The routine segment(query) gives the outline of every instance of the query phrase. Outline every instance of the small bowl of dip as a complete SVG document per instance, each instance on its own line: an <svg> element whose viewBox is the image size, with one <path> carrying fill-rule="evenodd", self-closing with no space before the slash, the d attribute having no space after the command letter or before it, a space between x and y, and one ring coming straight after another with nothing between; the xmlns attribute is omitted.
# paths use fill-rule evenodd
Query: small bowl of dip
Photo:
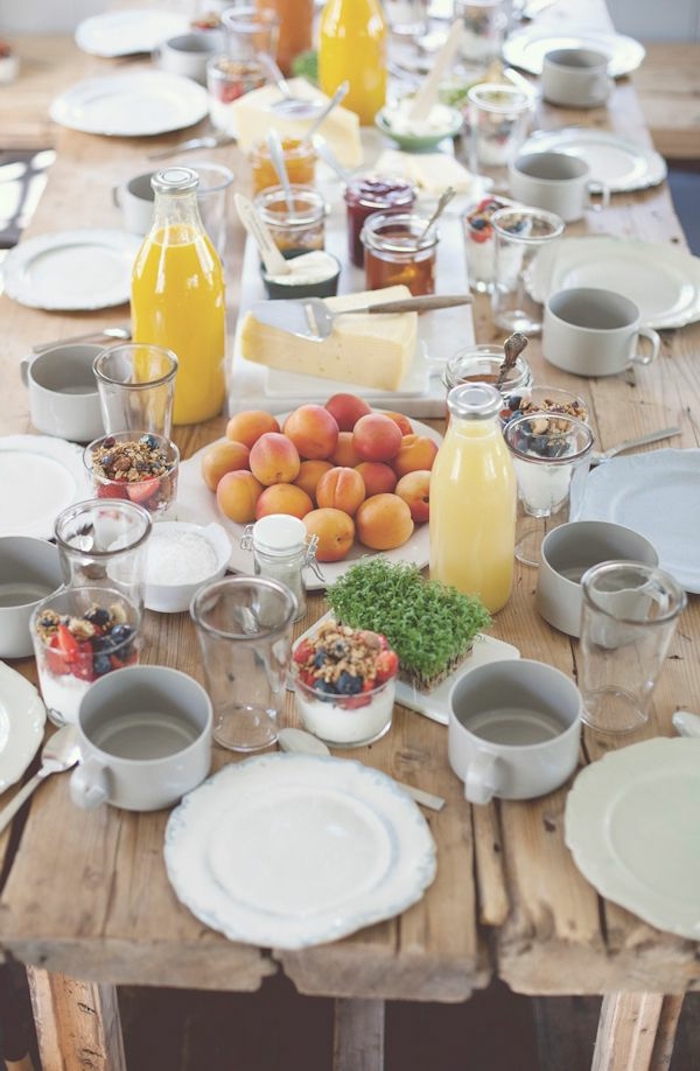
<svg viewBox="0 0 700 1071"><path fill-rule="evenodd" d="M409 118L413 101L411 97L401 98L395 105L386 106L378 112L375 118L375 124L380 131L390 137L403 150L409 152L420 152L433 150L446 138L455 138L462 130L464 119L459 109L437 102L433 105L426 117L417 120Z"/></svg>
<svg viewBox="0 0 700 1071"><path fill-rule="evenodd" d="M338 258L324 250L314 250L286 259L290 270L283 274L269 274L262 268L262 276L267 295L271 299L298 299L310 297L328 298L337 295L341 264Z"/></svg>

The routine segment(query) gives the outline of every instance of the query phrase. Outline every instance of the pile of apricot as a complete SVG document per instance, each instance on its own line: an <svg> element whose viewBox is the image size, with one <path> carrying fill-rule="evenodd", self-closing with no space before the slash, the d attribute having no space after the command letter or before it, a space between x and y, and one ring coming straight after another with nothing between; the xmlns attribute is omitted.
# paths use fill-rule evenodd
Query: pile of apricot
<svg viewBox="0 0 700 1071"><path fill-rule="evenodd" d="M409 419L402 414L375 411L361 396L338 392L323 405L308 403L297 408L280 424L275 416L263 410L244 410L229 418L225 438L209 447L202 456L202 474L223 515L238 524L246 524L273 513L291 514L303 520L310 535L318 536L317 560L328 562L342 560L356 541L371 550L389 550L400 546L410 538L416 525L428 521L430 473L438 447L430 437L415 433Z"/></svg>

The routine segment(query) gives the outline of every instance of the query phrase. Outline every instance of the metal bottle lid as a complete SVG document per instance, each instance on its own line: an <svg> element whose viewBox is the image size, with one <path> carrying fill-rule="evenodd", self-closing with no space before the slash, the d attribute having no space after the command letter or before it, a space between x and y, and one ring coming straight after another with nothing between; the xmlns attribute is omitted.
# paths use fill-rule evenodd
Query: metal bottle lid
<svg viewBox="0 0 700 1071"><path fill-rule="evenodd" d="M199 184L199 176L195 170L181 166L171 166L155 173L151 178L151 185L155 193L172 192L184 192L196 189Z"/></svg>
<svg viewBox="0 0 700 1071"><path fill-rule="evenodd" d="M496 416L504 405L501 393L495 386L487 383L465 383L454 387L448 392L447 403L450 412L453 416L475 420L485 420Z"/></svg>

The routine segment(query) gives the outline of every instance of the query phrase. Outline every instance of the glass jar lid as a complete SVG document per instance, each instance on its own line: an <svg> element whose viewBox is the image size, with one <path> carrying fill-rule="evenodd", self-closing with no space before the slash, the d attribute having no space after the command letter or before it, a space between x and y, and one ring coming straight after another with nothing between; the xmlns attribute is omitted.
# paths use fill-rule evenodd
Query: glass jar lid
<svg viewBox="0 0 700 1071"><path fill-rule="evenodd" d="M453 388L448 392L447 404L451 414L456 417L477 420L485 420L496 416L502 408L503 402L501 392L494 386L487 383L464 383Z"/></svg>

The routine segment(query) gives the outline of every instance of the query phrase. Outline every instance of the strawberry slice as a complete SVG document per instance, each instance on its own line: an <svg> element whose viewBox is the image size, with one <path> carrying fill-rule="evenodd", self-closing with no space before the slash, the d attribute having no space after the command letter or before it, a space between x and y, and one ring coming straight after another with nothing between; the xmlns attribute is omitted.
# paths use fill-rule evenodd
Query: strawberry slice
<svg viewBox="0 0 700 1071"><path fill-rule="evenodd" d="M62 676L69 673L69 667L64 652L59 649L59 642L58 635L54 634L51 638L50 642L45 652L46 662L47 669L54 675L58 676Z"/></svg>
<svg viewBox="0 0 700 1071"><path fill-rule="evenodd" d="M141 481L136 483L128 484L126 489L128 498L132 501L138 504L142 504L148 501L158 492L160 485L160 478L155 478L149 480Z"/></svg>
<svg viewBox="0 0 700 1071"><path fill-rule="evenodd" d="M117 483L109 483L107 484L100 484L97 489L97 497L102 498L125 499L127 496L124 486Z"/></svg>
<svg viewBox="0 0 700 1071"><path fill-rule="evenodd" d="M59 622L57 633L57 643L58 649L62 652L66 662L71 663L78 659L80 652L80 645L78 640L73 635L65 624Z"/></svg>
<svg viewBox="0 0 700 1071"><path fill-rule="evenodd" d="M376 662L376 680L377 684L383 683L397 674L399 666L399 660L395 651L388 649L380 652Z"/></svg>

